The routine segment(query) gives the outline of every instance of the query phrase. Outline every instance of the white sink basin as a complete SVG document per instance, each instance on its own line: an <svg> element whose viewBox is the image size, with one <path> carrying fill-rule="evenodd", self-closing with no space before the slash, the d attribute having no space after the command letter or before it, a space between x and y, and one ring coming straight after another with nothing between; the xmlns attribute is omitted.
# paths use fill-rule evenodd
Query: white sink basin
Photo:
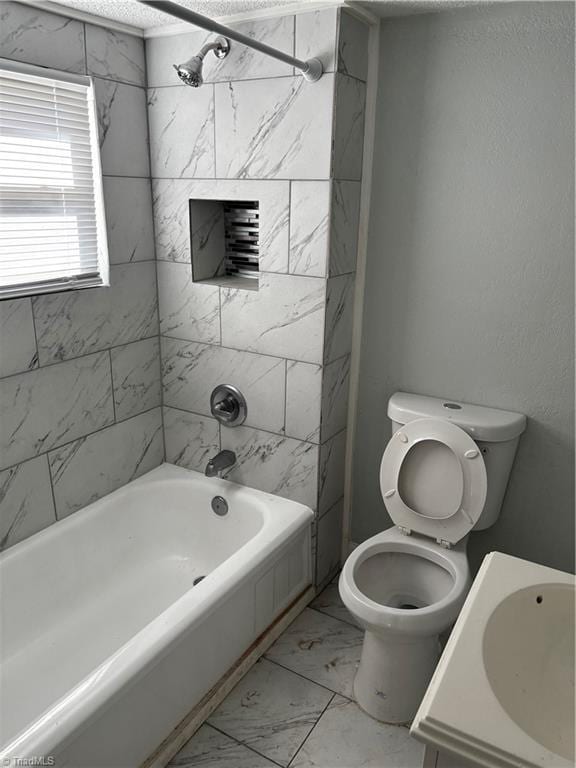
<svg viewBox="0 0 576 768"><path fill-rule="evenodd" d="M574 765L574 724L575 576L495 552L485 558L412 726L413 735L440 750L448 752L471 764L491 768L537 766L541 768L567 768Z"/></svg>
<svg viewBox="0 0 576 768"><path fill-rule="evenodd" d="M557 584L540 584L519 590L505 598L491 614L484 632L483 645L483 658L486 674L494 694L509 717L532 738L551 751L573 762L575 755L575 722L574 701L575 593L573 585Z"/></svg>

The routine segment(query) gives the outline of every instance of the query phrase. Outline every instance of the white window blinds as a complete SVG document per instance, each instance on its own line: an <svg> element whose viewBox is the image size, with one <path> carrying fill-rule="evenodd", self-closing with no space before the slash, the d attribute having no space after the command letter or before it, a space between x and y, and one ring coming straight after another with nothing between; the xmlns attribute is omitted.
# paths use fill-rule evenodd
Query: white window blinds
<svg viewBox="0 0 576 768"><path fill-rule="evenodd" d="M0 298L28 295L108 284L108 260L96 113L92 79L0 59Z"/></svg>

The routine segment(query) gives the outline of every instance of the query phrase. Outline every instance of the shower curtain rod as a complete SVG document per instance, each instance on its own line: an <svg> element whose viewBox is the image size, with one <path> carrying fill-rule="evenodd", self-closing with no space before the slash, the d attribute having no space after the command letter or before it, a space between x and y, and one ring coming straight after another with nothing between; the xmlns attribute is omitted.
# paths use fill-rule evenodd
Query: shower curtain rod
<svg viewBox="0 0 576 768"><path fill-rule="evenodd" d="M314 82L320 79L323 72L322 63L316 58L304 61L288 55L256 40L250 38L189 9L184 8L169 0L137 0L143 4L161 11L206 30L233 40L243 45L247 46L299 69L308 81Z"/></svg>

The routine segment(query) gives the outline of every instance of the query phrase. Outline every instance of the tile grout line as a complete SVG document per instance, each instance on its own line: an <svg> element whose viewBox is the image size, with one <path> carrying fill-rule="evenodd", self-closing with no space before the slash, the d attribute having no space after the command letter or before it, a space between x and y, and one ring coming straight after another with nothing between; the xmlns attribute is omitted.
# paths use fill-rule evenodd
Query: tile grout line
<svg viewBox="0 0 576 768"><path fill-rule="evenodd" d="M189 344L196 344L211 347L215 347L235 352L261 357L275 359L280 361L285 360L289 362L299 363L308 365L317 366L323 368L334 363L341 361L346 357L350 356L349 352L345 353L326 364L315 362L311 362L307 360L301 360L288 356L275 355L268 353L263 353L229 346L213 342L200 341L192 339L187 339L167 333L160 333L161 338L182 342ZM70 359L77 359L75 358L67 358Z"/></svg>
<svg viewBox="0 0 576 768"><path fill-rule="evenodd" d="M82 26L82 41L83 45L84 67L84 74L89 76L88 65L87 38L86 22L80 22Z"/></svg>
<svg viewBox="0 0 576 768"><path fill-rule="evenodd" d="M334 695L340 695L350 701L355 701L345 694L333 690L325 685L307 677L302 673L296 671L268 657L268 655L264 654L263 658L268 662L273 664L278 667L293 674L306 681L313 684Z"/></svg>
<svg viewBox="0 0 576 768"><path fill-rule="evenodd" d="M288 360L284 359L284 413L283 434L287 436L287 417L288 395Z"/></svg>
<svg viewBox="0 0 576 768"><path fill-rule="evenodd" d="M43 370L74 361L84 359L93 355L98 355L106 352L157 338L159 338L158 334L150 336L147 336L118 344L114 344L78 355L48 362L43 364L39 363L36 367L22 371L16 372L0 378L0 383L14 377L36 372L39 372Z"/></svg>
<svg viewBox="0 0 576 768"><path fill-rule="evenodd" d="M218 179L217 168L217 142L216 119L216 90L215 83L213 83L212 86L213 113L213 144L214 166L214 180Z"/></svg>
<svg viewBox="0 0 576 768"><path fill-rule="evenodd" d="M336 620L353 627L361 632L362 630L357 625L350 621L345 620L328 613L320 609L309 605L310 610L314 611L330 618Z"/></svg>
<svg viewBox="0 0 576 768"><path fill-rule="evenodd" d="M291 256L292 218L292 190L293 180L288 181L288 250L287 273L278 273L281 274L291 274Z"/></svg>
<svg viewBox="0 0 576 768"><path fill-rule="evenodd" d="M292 440L296 442L302 443L313 448L320 448L320 444L314 443L279 432L274 432L269 429L263 428L246 423L241 426L249 429L261 432L283 439ZM213 416L205 414L195 411L191 411L180 407L176 407L165 403L164 407L179 411L206 419L217 421ZM327 512L333 508L337 502L329 508ZM322 518L325 513L323 513Z"/></svg>
<svg viewBox="0 0 576 768"><path fill-rule="evenodd" d="M269 269L259 270L259 275L270 275L278 277L284 277L305 278L311 280L327 282L333 279L344 277L356 274L356 269L332 274L321 275L298 272L286 271L276 271ZM249 288L231 284L227 275L209 278L198 280L191 279L192 285L201 285L209 287L218 287L227 288L230 290L244 290L256 293L261 289ZM155 260L161 263L178 265L189 268L191 262L187 257L186 260L163 258L158 258ZM113 265L138 263L142 263L146 261L152 261L152 259L143 259L126 262L118 262ZM194 201L207 202L212 202L215 198L204 197L194 199ZM116 178L125 178L123 177L113 177Z"/></svg>
<svg viewBox="0 0 576 768"><path fill-rule="evenodd" d="M145 410L115 422L113 421L100 427L94 431L83 434L73 439L63 443L59 443L38 454L31 456L9 465L0 467L0 471L12 469L27 462L48 454L53 451L57 450L70 445L80 440L84 440L106 430L140 417L157 409L161 409L161 405L155 405Z"/></svg>
<svg viewBox="0 0 576 768"><path fill-rule="evenodd" d="M25 371L21 371L16 373L9 374L8 377L2 377L2 381L6 378L39 369L40 367L40 356L38 340L38 336L36 326L36 322L34 310L34 296L29 297L30 305L30 311L31 313L33 330L35 342L36 356L35 354L36 362L36 366L33 368L29 368Z"/></svg>
<svg viewBox="0 0 576 768"><path fill-rule="evenodd" d="M236 176L223 176L219 177L207 176L154 176L150 177L131 174L108 173L103 173L104 177L121 178L146 179L150 178L154 181L160 181L203 182L222 183L222 184L234 182L244 182L252 184L267 184L282 183L287 184L292 181L313 182L319 182L342 181L361 185L362 179L352 179L344 177L330 177L326 176L316 177L308 177L304 176L296 177L268 177L264 178L257 176L252 177Z"/></svg>
<svg viewBox="0 0 576 768"><path fill-rule="evenodd" d="M145 110L146 120L146 150L148 154L149 166L149 175L146 181L149 195L147 207L150 213L153 242L154 270L154 281L156 292L155 298L157 327L156 335L158 354L158 371L160 391L160 412L162 432L163 460L167 461L166 440L166 434L164 414L165 412L164 405L163 366L160 321L160 299L157 251L156 246L157 240L155 208L152 180L151 142L150 137L150 118L147 97L148 93L146 89L146 106ZM143 44L145 86L147 90L148 78L148 64L146 56L146 44Z"/></svg>
<svg viewBox="0 0 576 768"><path fill-rule="evenodd" d="M270 756L265 755L257 750L252 746L230 735L230 734L206 720L203 724L207 725L214 730L230 739L237 744L249 750L255 754L267 760L274 765L278 766L280 768L285 768L287 767L269 757Z"/></svg>
<svg viewBox="0 0 576 768"><path fill-rule="evenodd" d="M224 78L216 80L205 80L203 85L222 86L238 83L245 83L264 82L272 80L297 80L302 76L299 74L290 73L286 74L269 76L263 75L256 77L234 78ZM142 86L136 85L136 87L143 87L151 90L175 88L183 89L187 86L180 83L176 83ZM331 75L335 77L339 73L335 70L325 70L322 75ZM343 75L358 80L360 79L347 75ZM121 81L117 81L123 84L131 84ZM100 78L103 79L111 79L109 78Z"/></svg>
<svg viewBox="0 0 576 768"><path fill-rule="evenodd" d="M303 741L300 745L291 759L288 764L287 768L293 765L294 761L297 757L300 752L313 732L320 722L322 718L334 700L337 694L335 692L326 705L318 718Z"/></svg>
<svg viewBox="0 0 576 768"><path fill-rule="evenodd" d="M59 521L58 511L55 494L54 483L51 466L48 454L47 452L42 454L45 458L48 470L49 481L50 485L52 498L54 507L54 523Z"/></svg>
<svg viewBox="0 0 576 768"><path fill-rule="evenodd" d="M110 372L111 391L111 395L113 410L114 424L118 423L117 419L115 391L113 370L112 359L112 353L109 347L108 352Z"/></svg>

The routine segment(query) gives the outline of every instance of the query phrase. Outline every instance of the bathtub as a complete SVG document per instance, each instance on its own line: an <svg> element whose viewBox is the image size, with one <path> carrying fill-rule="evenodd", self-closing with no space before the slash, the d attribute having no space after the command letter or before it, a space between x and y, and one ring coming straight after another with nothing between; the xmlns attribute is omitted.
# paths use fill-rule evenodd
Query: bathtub
<svg viewBox="0 0 576 768"><path fill-rule="evenodd" d="M310 540L312 512L304 505L164 463L149 473L13 547L0 557L0 582L2 590L2 622L0 652L0 765L18 765L16 758L41 759L41 764L76 767L138 768L275 619L311 584ZM210 501L218 494L227 500L230 510L222 517L214 513Z"/></svg>

